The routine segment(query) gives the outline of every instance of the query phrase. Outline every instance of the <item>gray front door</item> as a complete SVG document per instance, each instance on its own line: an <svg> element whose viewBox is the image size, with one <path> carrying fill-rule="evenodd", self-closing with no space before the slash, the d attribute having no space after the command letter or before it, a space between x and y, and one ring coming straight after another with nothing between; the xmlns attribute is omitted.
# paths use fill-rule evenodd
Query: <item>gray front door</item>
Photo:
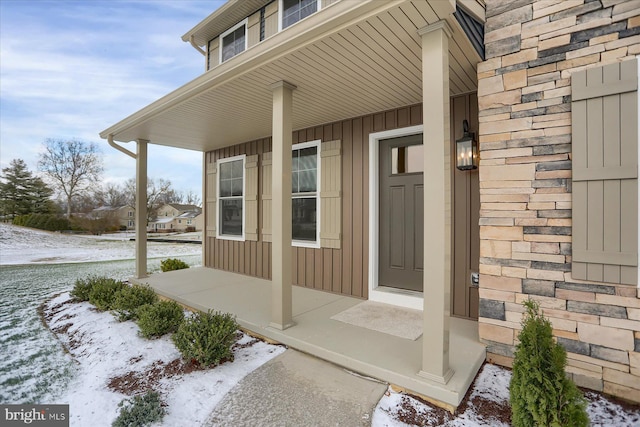
<svg viewBox="0 0 640 427"><path fill-rule="evenodd" d="M423 223L424 219L423 192L423 155L422 134L419 134L380 141L379 148L380 193L379 222L379 264L378 285L416 291L423 291Z"/></svg>

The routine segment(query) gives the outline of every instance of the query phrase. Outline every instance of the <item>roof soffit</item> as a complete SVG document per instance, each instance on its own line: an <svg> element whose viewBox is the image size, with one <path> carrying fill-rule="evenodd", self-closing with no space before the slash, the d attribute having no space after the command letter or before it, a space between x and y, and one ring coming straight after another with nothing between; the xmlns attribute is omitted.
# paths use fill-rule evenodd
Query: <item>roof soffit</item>
<svg viewBox="0 0 640 427"><path fill-rule="evenodd" d="M338 2L331 8L336 15L328 19L319 12L315 20L310 18L306 25L292 26L236 57L208 72L101 133L103 138L112 133L117 141L131 141L139 138L148 139L155 144L205 151L269 136L271 132L272 95L268 85L280 80L290 81L299 87L294 92L294 128L299 129L421 102L421 44L417 29L441 19L428 2L418 1L375 2ZM451 93L471 92L477 88L475 66L478 61L474 51L457 26L450 47ZM449 14L450 23L456 23L454 18Z"/></svg>

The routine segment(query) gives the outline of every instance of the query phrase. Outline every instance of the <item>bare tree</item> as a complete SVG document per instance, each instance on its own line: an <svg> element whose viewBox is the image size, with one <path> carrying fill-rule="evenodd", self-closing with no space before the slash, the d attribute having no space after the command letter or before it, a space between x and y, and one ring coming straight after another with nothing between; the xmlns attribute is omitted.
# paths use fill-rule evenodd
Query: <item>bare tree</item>
<svg viewBox="0 0 640 427"><path fill-rule="evenodd" d="M155 218L157 211L166 201L175 191L171 188L172 184L169 180L148 178L147 183L147 221ZM136 180L132 178L125 182L124 186L127 191L129 200L128 201L131 206L136 206Z"/></svg>
<svg viewBox="0 0 640 427"><path fill-rule="evenodd" d="M100 182L100 176L103 170L102 160L100 156L98 147L93 143L88 143L77 140L63 140L47 139L44 144L44 152L40 154L38 165L40 170L46 174L51 180L53 185L66 197L67 207L67 217L71 216L72 199L85 191Z"/></svg>
<svg viewBox="0 0 640 427"><path fill-rule="evenodd" d="M105 206L116 207L120 207L128 204L129 200L129 196L127 188L123 186L113 183L108 183L98 192L97 197L99 203Z"/></svg>
<svg viewBox="0 0 640 427"><path fill-rule="evenodd" d="M191 190L186 193L184 197L186 205L187 204L195 205L197 206L201 206L201 199L199 195Z"/></svg>

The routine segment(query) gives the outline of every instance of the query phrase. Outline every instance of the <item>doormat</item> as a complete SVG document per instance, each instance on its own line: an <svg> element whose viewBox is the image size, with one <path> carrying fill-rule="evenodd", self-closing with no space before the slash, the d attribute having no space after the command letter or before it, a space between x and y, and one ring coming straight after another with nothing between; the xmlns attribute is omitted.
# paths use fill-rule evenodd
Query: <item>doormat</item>
<svg viewBox="0 0 640 427"><path fill-rule="evenodd" d="M422 311L400 307L392 305L369 301L365 301L331 317L331 319L352 325L369 329L402 338L413 340L418 339L422 334Z"/></svg>

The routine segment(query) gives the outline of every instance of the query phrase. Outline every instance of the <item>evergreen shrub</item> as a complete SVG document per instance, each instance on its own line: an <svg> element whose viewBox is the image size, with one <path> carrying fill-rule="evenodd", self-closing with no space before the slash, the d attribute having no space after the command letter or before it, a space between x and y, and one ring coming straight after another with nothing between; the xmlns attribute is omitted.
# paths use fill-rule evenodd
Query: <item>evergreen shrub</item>
<svg viewBox="0 0 640 427"><path fill-rule="evenodd" d="M158 301L158 302L141 306L137 311L138 319L138 324L142 336L148 338L159 337L167 333L175 332L184 319L184 312L181 306L174 301Z"/></svg>
<svg viewBox="0 0 640 427"><path fill-rule="evenodd" d="M113 305L113 309L119 321L125 321L137 318L137 312L140 307L147 304L153 304L158 301L158 297L154 291L147 285L137 285L128 286L118 291L114 298Z"/></svg>
<svg viewBox="0 0 640 427"><path fill-rule="evenodd" d="M174 343L185 359L197 361L201 365L206 366L217 365L223 360L233 358L232 347L236 339L236 333L238 326L234 316L228 313L210 312L196 312L182 323L172 338Z"/></svg>
<svg viewBox="0 0 640 427"><path fill-rule="evenodd" d="M103 277L95 277L90 280L92 281L91 290L89 293L89 302L95 306L98 310L107 311L114 308L114 301L117 293L128 286L128 285L120 281L114 279Z"/></svg>
<svg viewBox="0 0 640 427"><path fill-rule="evenodd" d="M153 391L149 391L142 396L138 395L130 399L126 399L119 403L120 408L118 417L112 424L113 427L139 427L148 426L158 421L162 420L165 414L165 409L163 408L159 393Z"/></svg>
<svg viewBox="0 0 640 427"><path fill-rule="evenodd" d="M51 214L32 213L25 215L17 216L12 220L12 224L51 231L62 231L69 230L71 227L69 220L59 216Z"/></svg>
<svg viewBox="0 0 640 427"><path fill-rule="evenodd" d="M189 268L189 265L183 261L179 259L174 259L168 258L170 259L162 260L161 263L161 268L162 272L172 271L177 270Z"/></svg>
<svg viewBox="0 0 640 427"><path fill-rule="evenodd" d="M523 303L526 309L526 316L522 323L522 330L518 337L519 343L516 347L510 390L510 402L512 410L512 426L517 427L558 427L565 426L580 427L589 425L589 419L586 410L586 401L572 380L567 377L565 372L566 360L566 350L553 340L551 322L539 313L539 304L531 299Z"/></svg>
<svg viewBox="0 0 640 427"><path fill-rule="evenodd" d="M73 289L70 293L74 300L78 302L85 301L89 301L91 291L96 280L100 280L95 276L90 276L85 279L77 279L74 285Z"/></svg>

